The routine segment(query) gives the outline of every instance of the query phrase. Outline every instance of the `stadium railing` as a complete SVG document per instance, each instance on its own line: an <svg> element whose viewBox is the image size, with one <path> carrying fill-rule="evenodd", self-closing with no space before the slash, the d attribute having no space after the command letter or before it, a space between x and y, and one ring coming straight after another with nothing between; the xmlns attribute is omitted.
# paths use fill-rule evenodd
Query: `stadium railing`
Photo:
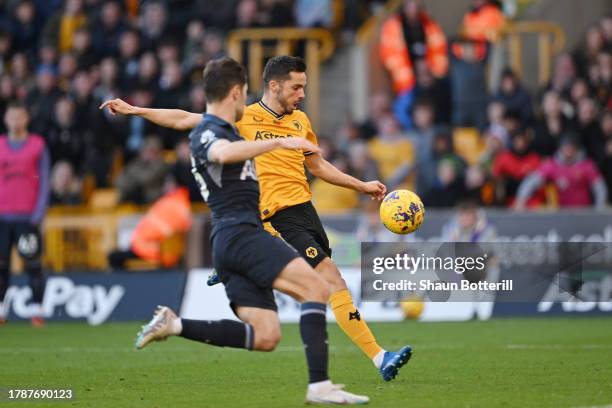
<svg viewBox="0 0 612 408"><path fill-rule="evenodd" d="M239 61L246 64L249 75L249 90L258 94L262 89L262 76L265 59L274 56L286 54L293 54L300 44L304 44L304 57L307 65L308 85L308 95L306 99L306 106L313 128L317 131L319 123L320 74L320 64L333 54L335 43L334 39L330 31L319 28L308 29L294 28L260 28L256 29L241 29L232 31L229 35L227 41L227 47L229 55Z"/></svg>

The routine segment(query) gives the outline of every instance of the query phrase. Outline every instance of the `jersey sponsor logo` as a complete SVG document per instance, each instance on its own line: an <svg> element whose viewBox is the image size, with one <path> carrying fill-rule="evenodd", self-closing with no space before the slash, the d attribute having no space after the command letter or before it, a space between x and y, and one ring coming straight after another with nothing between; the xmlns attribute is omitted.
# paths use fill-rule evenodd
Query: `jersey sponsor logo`
<svg viewBox="0 0 612 408"><path fill-rule="evenodd" d="M293 135L289 134L281 135L283 134L276 134L269 131L257 131L254 140L269 140L273 139L282 138L294 137Z"/></svg>
<svg viewBox="0 0 612 408"><path fill-rule="evenodd" d="M354 313L349 312L349 321L352 320L362 321L361 320L360 314L358 310L357 311L356 309Z"/></svg>
<svg viewBox="0 0 612 408"><path fill-rule="evenodd" d="M250 160L246 160L244 163L240 176L240 180L244 181L248 178L257 181L257 178L254 163Z"/></svg>
<svg viewBox="0 0 612 408"><path fill-rule="evenodd" d="M318 254L318 252L316 248L312 247L308 247L305 252L308 257L311 258L315 258Z"/></svg>

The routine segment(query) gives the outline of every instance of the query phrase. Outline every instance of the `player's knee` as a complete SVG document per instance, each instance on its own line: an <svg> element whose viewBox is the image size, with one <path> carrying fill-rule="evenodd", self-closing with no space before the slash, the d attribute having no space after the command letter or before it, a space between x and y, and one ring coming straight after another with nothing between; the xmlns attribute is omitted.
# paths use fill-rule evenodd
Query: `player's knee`
<svg viewBox="0 0 612 408"><path fill-rule="evenodd" d="M304 301L307 301L323 303L327 303L331 293L330 287L327 281L318 275L314 273L310 278L310 282L306 285L307 293L304 297Z"/></svg>
<svg viewBox="0 0 612 408"><path fill-rule="evenodd" d="M254 349L260 351L273 351L277 346L281 339L280 329L265 329L259 331L255 330L255 336Z"/></svg>

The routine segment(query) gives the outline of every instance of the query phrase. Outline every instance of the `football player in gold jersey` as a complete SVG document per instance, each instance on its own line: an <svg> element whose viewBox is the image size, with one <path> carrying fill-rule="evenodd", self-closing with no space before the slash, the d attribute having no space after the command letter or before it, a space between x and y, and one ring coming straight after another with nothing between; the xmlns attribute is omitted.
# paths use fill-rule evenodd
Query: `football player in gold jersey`
<svg viewBox="0 0 612 408"><path fill-rule="evenodd" d="M362 181L340 171L318 154L304 151L277 150L256 157L256 171L260 186L260 210L264 224L271 233L278 233L299 252L306 261L330 283L332 293L329 303L339 325L352 340L375 364L386 382L396 377L399 369L410 359L412 351L409 345L396 352L388 352L380 346L354 304L351 296L338 268L332 260L328 239L317 213L310 200L311 194L304 167L314 176L335 185L352 189L369 195L374 199L383 199L387 188L379 181ZM306 79L306 65L301 58L289 56L278 56L269 60L264 69L263 77L265 89L262 99L247 107L241 121L236 124L240 134L244 139L253 141L292 137L306 138L316 145L317 139L306 114L297 108L305 97ZM108 107L112 113L140 116L160 126L186 131L198 125L202 119L202 114L175 109L151 109L132 106L118 98L104 103L101 107Z"/></svg>

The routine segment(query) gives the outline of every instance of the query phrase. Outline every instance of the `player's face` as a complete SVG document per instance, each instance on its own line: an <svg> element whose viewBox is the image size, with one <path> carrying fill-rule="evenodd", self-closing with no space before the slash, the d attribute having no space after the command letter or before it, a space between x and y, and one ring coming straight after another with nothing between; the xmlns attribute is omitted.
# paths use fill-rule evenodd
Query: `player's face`
<svg viewBox="0 0 612 408"><path fill-rule="evenodd" d="M298 109L299 105L305 98L306 77L306 73L291 72L289 79L282 81L276 89L275 97L282 108L283 108L284 114L291 114L296 109Z"/></svg>
<svg viewBox="0 0 612 408"><path fill-rule="evenodd" d="M21 108L11 108L6 111L5 117L5 122L7 127L11 132L15 133L19 133L24 132L27 128L29 119L27 111Z"/></svg>
<svg viewBox="0 0 612 408"><path fill-rule="evenodd" d="M239 121L242 118L247 99L248 85L246 84L242 87L236 87L235 106L235 121Z"/></svg>

